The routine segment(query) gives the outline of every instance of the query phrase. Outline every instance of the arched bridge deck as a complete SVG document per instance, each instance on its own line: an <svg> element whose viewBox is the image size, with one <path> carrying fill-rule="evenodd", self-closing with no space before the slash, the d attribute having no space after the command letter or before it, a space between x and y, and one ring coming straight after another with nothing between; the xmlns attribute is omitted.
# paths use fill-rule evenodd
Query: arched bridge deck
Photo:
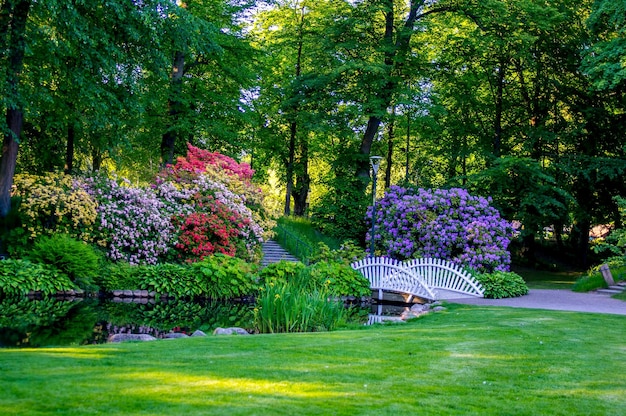
<svg viewBox="0 0 626 416"><path fill-rule="evenodd" d="M484 297L484 290L478 281L472 276L457 265L442 259L428 258L414 259L404 262L386 257L368 257L351 265L353 269L361 272L370 282L371 290L378 290L380 300L384 291L390 291L409 295L409 301L415 296L428 300L440 300L467 297Z"/></svg>

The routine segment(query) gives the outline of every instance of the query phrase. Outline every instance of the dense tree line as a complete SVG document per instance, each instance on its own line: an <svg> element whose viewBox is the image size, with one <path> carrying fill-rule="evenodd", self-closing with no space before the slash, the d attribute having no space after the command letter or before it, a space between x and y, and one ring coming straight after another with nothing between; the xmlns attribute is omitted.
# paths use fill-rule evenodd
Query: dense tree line
<svg viewBox="0 0 626 416"><path fill-rule="evenodd" d="M323 229L340 237L362 239L365 233L365 208L370 200L368 157L374 153L385 157L381 171L386 187L398 183L427 187L462 186L493 199L507 219L521 220L524 251L530 258L543 227L553 226L558 244L584 262L589 243L588 232L593 224L620 221L613 195L625 195L626 143L626 7L622 0L435 0L279 0L262 2L239 0L114 0L106 2L83 0L3 0L0 4L0 40L3 129L4 138L0 168L0 215L6 216L10 208L9 192L14 171L33 173L60 170L73 174L108 169L142 180L186 150L185 142L236 157L250 157L259 177L275 171L283 185L282 212L312 216Z"/></svg>

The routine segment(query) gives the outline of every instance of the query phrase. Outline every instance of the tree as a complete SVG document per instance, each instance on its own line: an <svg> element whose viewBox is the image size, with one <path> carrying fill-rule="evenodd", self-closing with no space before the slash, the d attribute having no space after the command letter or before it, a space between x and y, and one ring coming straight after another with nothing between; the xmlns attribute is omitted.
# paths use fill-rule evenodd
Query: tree
<svg viewBox="0 0 626 416"><path fill-rule="evenodd" d="M2 153L0 159L0 217L4 218L10 210L11 205L10 198L10 191L15 170L20 138L23 126L24 110L24 103L20 93L20 82L26 46L26 26L31 6L31 0L5 0L0 7L0 52L2 60L8 61L3 78L3 95L5 99L3 106L6 112L6 124L3 129L3 137Z"/></svg>

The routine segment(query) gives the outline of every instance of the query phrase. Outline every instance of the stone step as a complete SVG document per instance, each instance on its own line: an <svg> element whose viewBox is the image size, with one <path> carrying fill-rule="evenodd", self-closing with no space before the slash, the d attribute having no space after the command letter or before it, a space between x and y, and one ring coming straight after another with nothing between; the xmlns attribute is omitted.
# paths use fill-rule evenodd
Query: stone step
<svg viewBox="0 0 626 416"><path fill-rule="evenodd" d="M299 261L298 259L289 253L284 249L276 242L271 240L263 243L263 257L261 261L261 266L266 266L269 264L278 262L282 260L290 261L295 262Z"/></svg>
<svg viewBox="0 0 626 416"><path fill-rule="evenodd" d="M606 289L599 289L595 291L599 293L612 294L619 294L624 292L624 290Z"/></svg>
<svg viewBox="0 0 626 416"><path fill-rule="evenodd" d="M612 285L608 287L608 289L613 290L622 291L626 290L626 286L616 284L618 285Z"/></svg>

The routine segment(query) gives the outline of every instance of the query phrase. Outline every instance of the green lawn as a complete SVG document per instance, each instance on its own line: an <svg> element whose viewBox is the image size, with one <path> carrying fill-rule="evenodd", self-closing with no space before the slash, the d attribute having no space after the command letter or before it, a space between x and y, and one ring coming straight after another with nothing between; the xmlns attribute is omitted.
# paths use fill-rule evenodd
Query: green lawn
<svg viewBox="0 0 626 416"><path fill-rule="evenodd" d="M447 311L431 314L405 324L322 333L208 337L204 338L95 346L20 350L0 350L0 413L7 415L86 414L128 415L402 415L415 414L460 415L622 415L626 406L626 327L622 316L455 305L450 305Z"/></svg>
<svg viewBox="0 0 626 416"><path fill-rule="evenodd" d="M536 289L567 289L571 290L576 280L587 273L580 271L560 271L558 272L532 269L517 266L512 268L512 270L519 274L526 282L529 288Z"/></svg>

